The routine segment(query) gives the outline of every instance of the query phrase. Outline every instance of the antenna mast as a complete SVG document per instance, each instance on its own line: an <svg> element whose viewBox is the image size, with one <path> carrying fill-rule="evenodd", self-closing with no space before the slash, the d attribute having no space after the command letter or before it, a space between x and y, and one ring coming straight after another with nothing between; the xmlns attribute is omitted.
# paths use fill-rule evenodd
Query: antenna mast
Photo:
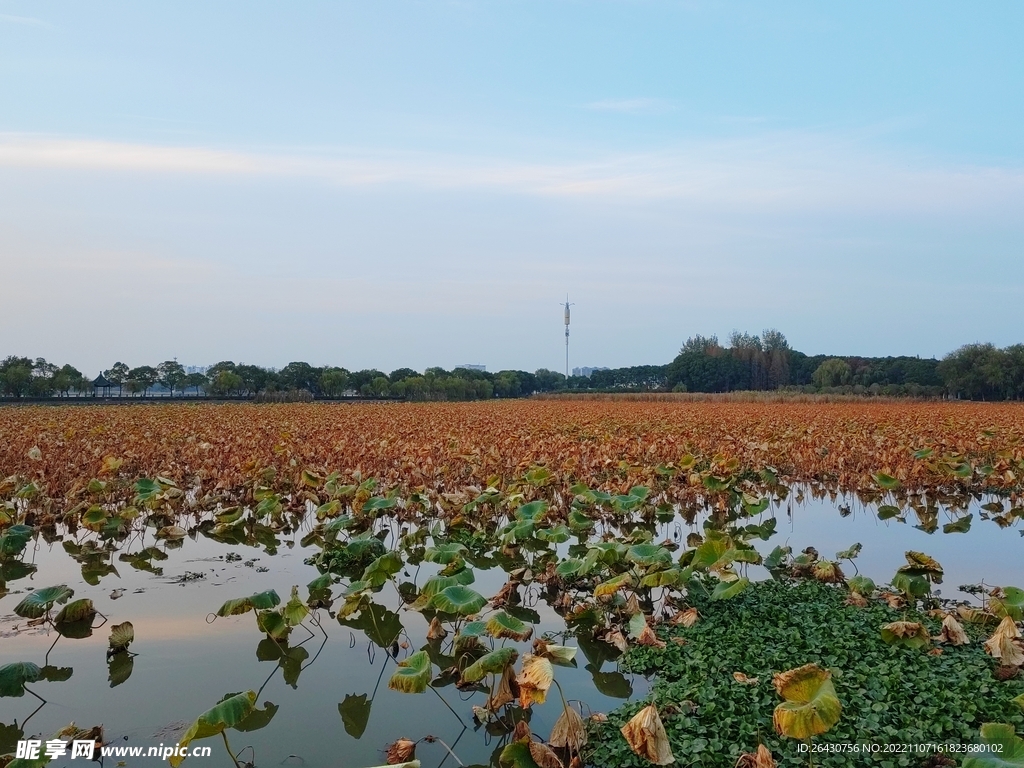
<svg viewBox="0 0 1024 768"><path fill-rule="evenodd" d="M570 308L571 304L568 300L568 294L564 306L565 341L566 347L566 366L565 371L566 381L569 377L569 342Z"/></svg>

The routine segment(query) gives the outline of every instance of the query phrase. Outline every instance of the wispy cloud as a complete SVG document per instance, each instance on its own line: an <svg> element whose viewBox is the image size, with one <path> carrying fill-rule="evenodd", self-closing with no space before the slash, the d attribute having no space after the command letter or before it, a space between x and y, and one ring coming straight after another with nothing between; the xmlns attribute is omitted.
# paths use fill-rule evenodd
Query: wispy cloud
<svg viewBox="0 0 1024 768"><path fill-rule="evenodd" d="M585 105L588 110L636 114L654 114L667 112L674 108L672 102L664 99L652 98L633 98L629 99L610 99L595 101Z"/></svg>
<svg viewBox="0 0 1024 768"><path fill-rule="evenodd" d="M5 14L0 14L0 23L16 24L48 28L52 27L49 23L37 18Z"/></svg>
<svg viewBox="0 0 1024 768"><path fill-rule="evenodd" d="M959 212L1000 209L1024 204L1024 170L1017 168L965 166L877 153L854 142L816 134L771 134L756 138L692 142L656 151L630 154L610 154L572 163L431 153L344 149L317 153L249 151L0 134L0 168L40 168L128 173L307 178L341 186L402 185L440 189L481 189L548 197L682 202L693 208L743 209L753 213L792 210L848 212Z"/></svg>

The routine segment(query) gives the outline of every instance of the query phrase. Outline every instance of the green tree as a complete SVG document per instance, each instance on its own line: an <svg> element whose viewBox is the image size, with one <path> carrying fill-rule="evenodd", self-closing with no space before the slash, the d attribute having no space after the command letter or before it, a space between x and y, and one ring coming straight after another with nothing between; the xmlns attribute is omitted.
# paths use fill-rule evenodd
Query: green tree
<svg viewBox="0 0 1024 768"><path fill-rule="evenodd" d="M32 385L33 369L33 361L29 358L9 356L0 363L0 387L5 394L12 397L19 398L29 394Z"/></svg>
<svg viewBox="0 0 1024 768"><path fill-rule="evenodd" d="M148 389L158 382L159 376L157 369L151 366L140 366L129 371L128 378L129 388L132 393L142 392L144 398L148 393Z"/></svg>
<svg viewBox="0 0 1024 768"><path fill-rule="evenodd" d="M70 390L74 389L80 392L84 389L85 380L83 374L71 365L65 364L56 372L52 378L52 383L55 390L63 396L69 396Z"/></svg>
<svg viewBox="0 0 1024 768"><path fill-rule="evenodd" d="M129 367L125 363L118 361L111 368L103 373L106 378L113 383L118 385L118 396L122 396L122 387L128 379L130 371Z"/></svg>
<svg viewBox="0 0 1024 768"><path fill-rule="evenodd" d="M849 384L851 376L851 369L848 363L842 358L828 358L814 372L812 376L813 383L820 388L832 387Z"/></svg>
<svg viewBox="0 0 1024 768"><path fill-rule="evenodd" d="M209 391L217 395L226 395L235 394L241 391L244 387L244 383L241 377L232 370L222 369L210 378Z"/></svg>
<svg viewBox="0 0 1024 768"><path fill-rule="evenodd" d="M341 396L347 388L349 379L348 373L344 368L330 367L324 370L320 377L319 383L319 387L325 396L333 398Z"/></svg>
<svg viewBox="0 0 1024 768"><path fill-rule="evenodd" d="M200 389L204 389L209 385L209 380L206 374L199 372L195 372L185 376L180 385L185 392L190 388L194 389L197 396L199 395Z"/></svg>
<svg viewBox="0 0 1024 768"><path fill-rule="evenodd" d="M158 381L160 384L168 389L172 398L175 389L179 387L186 376L183 366L175 360L170 360L162 363L157 367Z"/></svg>

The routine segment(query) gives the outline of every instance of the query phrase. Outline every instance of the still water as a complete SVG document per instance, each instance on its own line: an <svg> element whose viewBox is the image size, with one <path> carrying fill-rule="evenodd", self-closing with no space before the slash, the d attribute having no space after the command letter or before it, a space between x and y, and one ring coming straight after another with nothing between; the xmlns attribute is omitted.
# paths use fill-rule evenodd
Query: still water
<svg viewBox="0 0 1024 768"><path fill-rule="evenodd" d="M271 702L277 710L267 727L246 733L228 732L232 747L258 766L371 766L385 762L383 748L397 738L437 737L440 741L418 745L417 756L428 766L495 765L504 742L500 731L475 724L471 706L483 705L486 694L460 691L450 684L416 695L398 693L386 687L397 661L365 635L319 612L326 638L314 628L312 637L297 627L286 660L255 626L254 614L208 620L224 601L273 588L286 601L294 584L303 599L318 570L302 561L320 550L301 547L302 529L269 555L261 549L225 545L201 536L166 550L167 559L153 563L162 573L142 571L112 555L110 572L84 581L81 566L67 554L62 543L32 543L24 558L39 566L34 576L10 583L11 593L0 599L0 666L18 660L74 669L70 679L28 686L48 702L33 715L39 701L30 696L0 699L0 754L13 750L13 740L38 734L45 738L72 722L86 728L102 723L109 743L149 747L173 743L190 721L228 694L260 689L259 704ZM930 533L911 513L905 522L879 519L878 510L850 500L808 499L777 505L752 522L777 517L777 533L770 542L753 542L765 556L776 544L789 544L795 552L812 545L827 559L856 542L864 544L856 567L881 585L889 581L908 549L927 552L945 567L943 597L961 597L958 584L1024 585L1024 526L1018 517L1003 528L976 502L971 505L972 525L965 533L943 533L943 525L964 517L941 511L937 529ZM608 712L626 701L646 697L652 682L619 669L611 645L564 637L565 623L542 599L522 606L535 612L535 636L558 632L556 642L580 646L575 668L555 666L555 675L568 699L583 702L585 712ZM72 586L76 598L90 598L112 624L130 620L135 627L134 658L128 679L112 686L105 658L109 624L83 639L59 638L52 629L30 627L12 611L27 591L61 583ZM419 613L403 609L396 590L390 584L373 599L397 614L405 630L399 637L398 661L424 645L427 623ZM563 706L554 688L545 704L533 707L530 723L533 732L546 739ZM501 569L477 570L473 588L490 598L508 579ZM214 748L211 758L189 758L184 765L231 768L220 738L195 743ZM661 525L656 539L682 539L695 528L680 521ZM421 583L439 567L425 563L418 574L409 566L405 574ZM154 758L126 759L127 764L154 764ZM82 760L57 759L51 765L77 765ZM751 568L751 577L768 578L764 568ZM129 540L131 551L142 548L143 542Z"/></svg>

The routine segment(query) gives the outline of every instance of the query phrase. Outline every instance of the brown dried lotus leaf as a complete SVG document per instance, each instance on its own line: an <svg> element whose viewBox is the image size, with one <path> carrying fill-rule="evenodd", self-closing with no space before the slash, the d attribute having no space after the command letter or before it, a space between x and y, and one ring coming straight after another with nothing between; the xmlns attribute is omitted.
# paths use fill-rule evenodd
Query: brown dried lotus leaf
<svg viewBox="0 0 1024 768"><path fill-rule="evenodd" d="M608 722L608 717L606 713L596 712L591 715L589 719L593 722L598 723L604 723Z"/></svg>
<svg viewBox="0 0 1024 768"><path fill-rule="evenodd" d="M671 750L666 732L655 705L651 704L641 710L628 722L621 728L621 732L634 753L656 765L667 765L673 763L675 759Z"/></svg>
<svg viewBox="0 0 1024 768"><path fill-rule="evenodd" d="M658 638L649 625L645 625L639 636L637 637L636 641L638 645L653 647L661 649L666 647L666 643Z"/></svg>
<svg viewBox="0 0 1024 768"><path fill-rule="evenodd" d="M523 720L520 720L516 722L512 740L516 742L529 742L531 739L531 734L529 726L527 722Z"/></svg>
<svg viewBox="0 0 1024 768"><path fill-rule="evenodd" d="M635 593L632 593L627 600L624 611L627 615L643 614L643 611L639 603L639 601Z"/></svg>
<svg viewBox="0 0 1024 768"><path fill-rule="evenodd" d="M604 640L618 649L619 651L624 653L628 648L628 641L621 631L617 630L614 630L605 635Z"/></svg>
<svg viewBox="0 0 1024 768"><path fill-rule="evenodd" d="M387 765L395 765L405 763L415 759L415 751L416 743L406 738L400 738L386 748L386 753Z"/></svg>
<svg viewBox="0 0 1024 768"><path fill-rule="evenodd" d="M536 764L541 768L563 768L561 759L547 745L532 740L529 744L530 754Z"/></svg>
<svg viewBox="0 0 1024 768"><path fill-rule="evenodd" d="M520 689L520 705L524 708L528 708L534 704L543 704L547 693L553 681L553 668L550 660L528 653L523 656L522 670L517 678Z"/></svg>
<svg viewBox="0 0 1024 768"><path fill-rule="evenodd" d="M947 614L942 622L942 629L937 639L941 642L947 642L955 646L969 644L970 640L963 627L952 614Z"/></svg>
<svg viewBox="0 0 1024 768"><path fill-rule="evenodd" d="M733 678L739 683L749 685L759 685L759 678L755 677L749 677L745 674L741 672L733 672Z"/></svg>
<svg viewBox="0 0 1024 768"><path fill-rule="evenodd" d="M848 605L861 608L867 607L869 601L865 597L857 593L852 593L845 599L845 604Z"/></svg>
<svg viewBox="0 0 1024 768"><path fill-rule="evenodd" d="M549 739L549 745L558 748L565 748L577 753L587 741L585 725L581 716L573 707L566 707L555 723Z"/></svg>
<svg viewBox="0 0 1024 768"><path fill-rule="evenodd" d="M1024 652L1016 640L1020 637L1020 633L1014 621L1010 616L1006 616L999 625L993 635L983 644L987 653L998 660L1002 665L1014 667L1024 666Z"/></svg>
<svg viewBox="0 0 1024 768"><path fill-rule="evenodd" d="M699 613L695 607L691 607L685 611L678 613L672 618L671 623L675 625L680 625L689 628L695 625L699 619Z"/></svg>
<svg viewBox="0 0 1024 768"><path fill-rule="evenodd" d="M505 668L492 695L488 697L485 707L492 712L496 712L503 706L515 700L519 695L519 687L517 682L515 673L511 665L505 666Z"/></svg>
<svg viewBox="0 0 1024 768"><path fill-rule="evenodd" d="M425 638L432 640L444 639L448 633L436 615L431 621Z"/></svg>
<svg viewBox="0 0 1024 768"><path fill-rule="evenodd" d="M763 744L758 746L757 750L753 753L745 753L740 756L735 765L735 768L777 768L777 765L770 751Z"/></svg>
<svg viewBox="0 0 1024 768"><path fill-rule="evenodd" d="M900 595L889 592L882 592L880 596L889 606L890 608L897 609L904 607L905 603L905 599Z"/></svg>

